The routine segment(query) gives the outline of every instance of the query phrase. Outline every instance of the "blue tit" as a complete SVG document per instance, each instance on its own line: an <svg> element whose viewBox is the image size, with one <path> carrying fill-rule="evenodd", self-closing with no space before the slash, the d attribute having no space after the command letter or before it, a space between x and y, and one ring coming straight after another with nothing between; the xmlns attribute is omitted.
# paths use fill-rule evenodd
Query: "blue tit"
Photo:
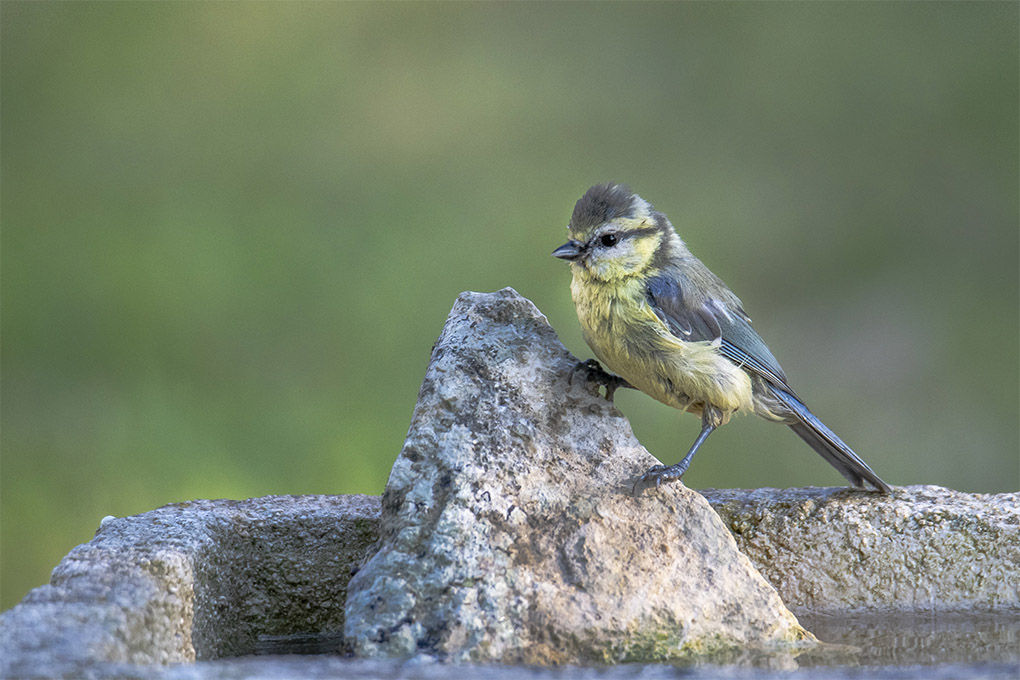
<svg viewBox="0 0 1020 680"><path fill-rule="evenodd" d="M635 488L679 480L708 435L738 412L748 412L787 425L856 487L868 483L882 492L892 491L854 451L816 417L790 387L783 369L755 330L738 297L689 250L664 214L622 184L592 186L576 204L568 227L570 240L551 254L571 263L572 276L571 291L584 338L600 362L619 377L608 375L595 366L589 367L607 387L607 399L617 386L635 387L664 404L700 415L703 428L688 452L676 465L653 467L640 477Z"/></svg>

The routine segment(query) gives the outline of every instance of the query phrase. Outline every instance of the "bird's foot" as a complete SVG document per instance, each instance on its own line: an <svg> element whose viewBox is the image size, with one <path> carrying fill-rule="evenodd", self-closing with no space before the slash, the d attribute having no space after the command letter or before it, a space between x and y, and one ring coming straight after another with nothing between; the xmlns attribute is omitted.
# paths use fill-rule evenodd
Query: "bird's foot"
<svg viewBox="0 0 1020 680"><path fill-rule="evenodd" d="M603 369L599 362L594 359L590 359L579 363L575 368L575 372L584 370L587 387L592 394L603 396L608 402L613 402L615 391L621 387L634 388L623 378L609 373ZM601 391L604 386L605 390L604 396Z"/></svg>
<svg viewBox="0 0 1020 680"><path fill-rule="evenodd" d="M663 484L677 481L681 479L688 466L681 463L669 466L661 465L657 465L650 468L642 475L637 480L634 485L633 490L635 496L645 489L653 486L657 488Z"/></svg>

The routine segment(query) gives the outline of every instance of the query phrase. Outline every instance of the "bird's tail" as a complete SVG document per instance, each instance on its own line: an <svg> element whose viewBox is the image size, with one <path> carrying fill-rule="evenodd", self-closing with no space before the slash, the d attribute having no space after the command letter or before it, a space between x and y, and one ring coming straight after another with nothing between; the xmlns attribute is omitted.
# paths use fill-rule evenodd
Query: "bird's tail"
<svg viewBox="0 0 1020 680"><path fill-rule="evenodd" d="M865 480L880 491L888 493L892 490L860 457L821 421L794 395L775 387L770 388L776 398L789 408L796 420L788 424L790 428L855 486L863 487Z"/></svg>

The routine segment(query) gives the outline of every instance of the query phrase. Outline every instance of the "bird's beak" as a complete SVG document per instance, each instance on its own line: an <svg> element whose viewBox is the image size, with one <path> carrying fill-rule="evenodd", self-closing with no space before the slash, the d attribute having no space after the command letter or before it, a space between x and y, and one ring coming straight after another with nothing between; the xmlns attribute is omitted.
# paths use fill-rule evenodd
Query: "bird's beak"
<svg viewBox="0 0 1020 680"><path fill-rule="evenodd" d="M570 261L576 260L584 254L584 244L578 241L570 240L553 251L551 254L555 257Z"/></svg>

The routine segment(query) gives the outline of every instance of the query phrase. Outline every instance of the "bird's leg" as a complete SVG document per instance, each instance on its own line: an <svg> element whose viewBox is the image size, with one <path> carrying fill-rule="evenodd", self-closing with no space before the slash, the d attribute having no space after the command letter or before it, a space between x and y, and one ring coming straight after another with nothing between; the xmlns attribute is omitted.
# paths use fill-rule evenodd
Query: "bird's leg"
<svg viewBox="0 0 1020 680"><path fill-rule="evenodd" d="M679 480L687 470L696 452L708 437L725 420L722 411L712 406L706 404L703 409L702 418L702 429L692 446L682 460L671 466L658 465L651 468L640 477L635 483L633 491L636 495L640 490L653 485L657 487L663 483L667 483Z"/></svg>
<svg viewBox="0 0 1020 680"><path fill-rule="evenodd" d="M613 403L614 393L620 387L635 389L623 378L609 373L602 368L598 361L594 359L590 359L580 363L576 366L575 371L585 370L586 374L586 380L589 385L595 384L595 392L598 393L600 386L605 388L605 399Z"/></svg>

